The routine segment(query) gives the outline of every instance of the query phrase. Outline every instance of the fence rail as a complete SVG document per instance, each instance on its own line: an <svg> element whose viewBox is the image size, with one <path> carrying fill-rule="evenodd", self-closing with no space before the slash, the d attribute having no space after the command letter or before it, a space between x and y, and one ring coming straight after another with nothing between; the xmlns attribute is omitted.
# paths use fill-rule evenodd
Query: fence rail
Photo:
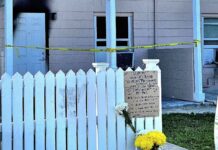
<svg viewBox="0 0 218 150"><path fill-rule="evenodd" d="M20 150L24 149L29 150L41 150L45 149L50 150L78 150L83 150L87 149L92 150L134 150L134 140L135 136L131 129L126 125L123 117L116 115L115 110L116 105L125 101L124 94L124 71L121 69L115 70L109 69L106 71L101 71L97 73L90 69L86 74L82 69L75 73L71 70L65 75L61 70L56 74L49 72L45 75L39 72L34 76L27 72L23 77L17 73L12 77L5 73L1 78L2 106L2 150ZM156 117L133 119L135 125L138 130L142 129L151 130L162 130L161 111L160 116ZM139 67L136 71L142 71Z"/></svg>

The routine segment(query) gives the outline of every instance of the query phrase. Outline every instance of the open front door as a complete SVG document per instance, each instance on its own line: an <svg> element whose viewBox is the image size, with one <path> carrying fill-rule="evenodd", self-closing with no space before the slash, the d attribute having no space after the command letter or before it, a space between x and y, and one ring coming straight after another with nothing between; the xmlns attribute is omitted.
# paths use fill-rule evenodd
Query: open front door
<svg viewBox="0 0 218 150"><path fill-rule="evenodd" d="M17 20L17 27L14 36L14 45L17 46L31 46L44 47L46 46L45 31L45 14L43 13L22 13ZM14 73L19 72L20 74L24 74L27 72L34 74L39 71L40 71L44 74L47 70L46 61L46 56L45 50L41 49L29 48L14 48Z"/></svg>

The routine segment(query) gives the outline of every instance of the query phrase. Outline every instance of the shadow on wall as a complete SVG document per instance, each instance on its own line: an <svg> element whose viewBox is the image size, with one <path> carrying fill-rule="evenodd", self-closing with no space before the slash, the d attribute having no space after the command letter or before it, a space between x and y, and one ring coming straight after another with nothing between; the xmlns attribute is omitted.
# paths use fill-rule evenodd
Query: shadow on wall
<svg viewBox="0 0 218 150"><path fill-rule="evenodd" d="M159 65L161 70L162 76L162 88L163 96L165 97L178 99L185 100L189 100L193 101L194 97L193 98L194 90L194 78L193 53L193 49L191 48L177 48L173 49L163 49L149 50L148 53L149 59L160 59L160 63Z"/></svg>

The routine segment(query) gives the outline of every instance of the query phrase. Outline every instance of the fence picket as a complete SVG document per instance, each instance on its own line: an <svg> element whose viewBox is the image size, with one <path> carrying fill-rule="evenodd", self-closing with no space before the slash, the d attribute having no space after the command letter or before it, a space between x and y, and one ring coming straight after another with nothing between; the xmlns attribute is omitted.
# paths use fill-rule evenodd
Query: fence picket
<svg viewBox="0 0 218 150"><path fill-rule="evenodd" d="M11 78L8 74L4 74L1 78L2 84L2 97L1 95L2 101L2 135L2 150L12 150L12 124L11 126L12 119L11 121L12 113L12 98L11 93L12 91Z"/></svg>
<svg viewBox="0 0 218 150"><path fill-rule="evenodd" d="M95 137L96 137L96 75L94 71L90 69L87 74L87 106L88 126L88 149L93 150L97 150L96 142L96 138L92 138Z"/></svg>
<svg viewBox="0 0 218 150"><path fill-rule="evenodd" d="M121 68L117 70L109 69L106 71L100 71L96 74L91 68L86 74L83 70L79 70L76 75L71 69L66 75L60 70L56 75L49 71L45 76L41 73L37 73L34 78L30 73L26 73L23 78L19 73L15 74L12 78L7 74L2 75L0 83L2 103L2 150L20 150L24 149L29 150L57 150L98 150L135 150L134 144L135 134L130 127L125 125L125 119L121 115L116 115L115 108L116 105L125 102L124 81L124 72ZM132 119L134 125L138 131L145 129L146 131L157 130L162 130L161 97L160 98L160 113L159 117L149 117ZM158 83L161 92L161 73L158 66L153 68L149 67L143 71L158 71ZM137 68L136 71L142 71L142 68ZM35 111L35 127L34 124L34 109ZM126 71L132 71L130 68Z"/></svg>
<svg viewBox="0 0 218 150"><path fill-rule="evenodd" d="M46 150L55 150L55 77L53 73L49 71L46 75L45 77L46 87Z"/></svg>
<svg viewBox="0 0 218 150"><path fill-rule="evenodd" d="M97 105L98 123L98 149L101 150L105 150L107 149L106 134L106 95L105 90L106 92L105 85L105 79L106 75L105 71L100 71L97 75Z"/></svg>
<svg viewBox="0 0 218 150"><path fill-rule="evenodd" d="M67 73L66 77L67 91L67 116L68 120L67 136L67 149L70 150L77 150L77 121L76 114L77 116L76 107L76 78L75 73L71 70Z"/></svg>
<svg viewBox="0 0 218 150"><path fill-rule="evenodd" d="M161 87L162 89L161 82L161 71L159 67L157 65L155 69L158 73L158 82L159 90L160 94L159 92L160 96L159 101L159 116L154 118L155 121L154 128L156 130L162 131L162 91Z"/></svg>
<svg viewBox="0 0 218 150"><path fill-rule="evenodd" d="M109 144L108 145L108 150L116 150L116 117L115 106L116 102L115 93L115 73L113 69L109 69L107 72L107 89L107 102L108 118L107 122L108 126L108 143L111 143Z"/></svg>
<svg viewBox="0 0 218 150"><path fill-rule="evenodd" d="M127 126L126 129L126 135L127 133L126 138L127 146L127 150L134 150L135 149L134 144L135 134L129 126ZM132 118L132 122L135 127L135 120L136 119ZM125 71L134 71L130 68L129 68Z"/></svg>
<svg viewBox="0 0 218 150"><path fill-rule="evenodd" d="M84 71L80 70L77 73L77 94L78 116L78 150L83 150L87 149L87 136L86 138L87 132L86 114L86 76Z"/></svg>
<svg viewBox="0 0 218 150"><path fill-rule="evenodd" d="M35 76L35 117L36 127L35 125L36 130L35 134L36 140L35 138L36 143L35 148L37 150L44 150L45 148L45 130L44 113L45 115L44 106L44 75L40 72L38 72Z"/></svg>
<svg viewBox="0 0 218 150"><path fill-rule="evenodd" d="M12 77L13 83L13 93L12 91L13 99L13 124L14 122L13 129L13 149L16 150L22 150L23 148L23 104L22 106L23 102L23 80L21 75L17 73Z"/></svg>
<svg viewBox="0 0 218 150"><path fill-rule="evenodd" d="M66 148L66 127L65 110L65 74L61 71L59 71L56 75L56 109L57 127L57 141L56 139L57 150L65 150Z"/></svg>
<svg viewBox="0 0 218 150"><path fill-rule="evenodd" d="M125 126L125 120L122 116L118 115L117 116L117 149L120 150L124 150L126 149L126 145L125 140L126 138L125 129L126 131ZM125 102L124 97L124 72L123 70L119 68L116 72L116 105Z"/></svg>
<svg viewBox="0 0 218 150"><path fill-rule="evenodd" d="M25 132L24 133L24 149L27 150L33 150L34 148L34 126L33 107L33 85L34 81L33 77L30 73L26 73L24 76L24 123L25 121L24 128Z"/></svg>

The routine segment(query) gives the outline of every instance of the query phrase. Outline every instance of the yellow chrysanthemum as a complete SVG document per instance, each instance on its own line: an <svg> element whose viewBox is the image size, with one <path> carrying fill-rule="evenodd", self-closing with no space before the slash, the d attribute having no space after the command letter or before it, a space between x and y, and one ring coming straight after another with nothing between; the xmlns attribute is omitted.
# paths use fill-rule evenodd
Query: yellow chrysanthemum
<svg viewBox="0 0 218 150"><path fill-rule="evenodd" d="M135 147L139 148L143 150L151 150L153 146L154 145L152 140L149 138L143 135L141 135L137 137L135 141Z"/></svg>
<svg viewBox="0 0 218 150"><path fill-rule="evenodd" d="M140 148L144 150L151 150L154 144L153 144L152 140L151 140L148 138L143 138L142 142L141 143L141 147Z"/></svg>
<svg viewBox="0 0 218 150"><path fill-rule="evenodd" d="M166 142L166 137L162 132L156 131L152 131L146 134L146 135L153 140L153 143L159 146L164 145Z"/></svg>
<svg viewBox="0 0 218 150"><path fill-rule="evenodd" d="M142 150L150 150L155 146L160 146L165 144L166 142L166 137L162 132L156 131L153 131L149 132L146 134L141 135L137 136L136 140L135 141L135 147L136 147Z"/></svg>
<svg viewBox="0 0 218 150"><path fill-rule="evenodd" d="M141 146L141 142L143 139L143 135L142 137L141 135L137 137L135 141L135 147L140 147Z"/></svg>

